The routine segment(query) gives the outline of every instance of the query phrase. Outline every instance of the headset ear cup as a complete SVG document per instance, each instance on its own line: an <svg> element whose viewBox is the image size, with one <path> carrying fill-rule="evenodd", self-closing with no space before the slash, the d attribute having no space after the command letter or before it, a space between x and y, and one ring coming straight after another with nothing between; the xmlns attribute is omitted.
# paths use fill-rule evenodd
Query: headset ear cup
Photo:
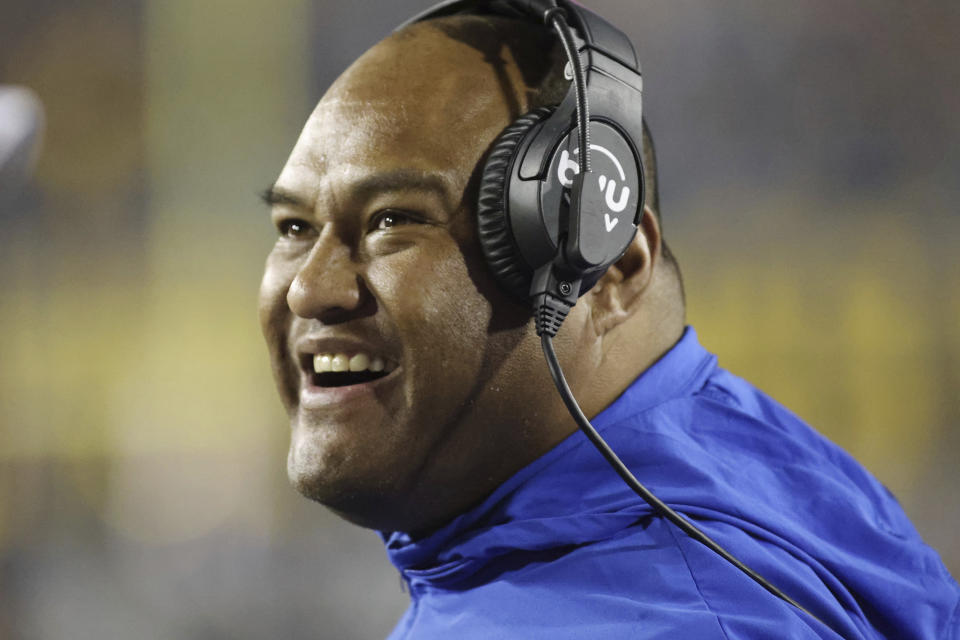
<svg viewBox="0 0 960 640"><path fill-rule="evenodd" d="M479 240L488 265L498 281L511 295L520 300L528 299L533 272L521 256L511 229L507 196L507 187L514 164L516 153L524 140L537 124L547 119L555 109L551 107L541 107L519 118L505 129L491 147L481 179L477 212Z"/></svg>

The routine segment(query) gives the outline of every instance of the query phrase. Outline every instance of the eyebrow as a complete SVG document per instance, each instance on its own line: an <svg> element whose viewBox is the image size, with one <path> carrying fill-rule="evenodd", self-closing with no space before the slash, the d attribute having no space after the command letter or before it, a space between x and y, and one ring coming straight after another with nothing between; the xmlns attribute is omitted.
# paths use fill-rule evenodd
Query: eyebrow
<svg viewBox="0 0 960 640"><path fill-rule="evenodd" d="M359 197L368 198L380 192L415 190L422 190L433 191L442 196L446 196L446 182L439 174L425 173L414 169L402 168L368 176L351 184L349 190ZM269 206L287 205L307 210L314 208L304 198L275 185L266 189L260 194L260 198Z"/></svg>
<svg viewBox="0 0 960 640"><path fill-rule="evenodd" d="M446 183L440 175L432 173L426 173L413 169L403 168L386 172L371 175L356 182L352 187L357 193L367 196L380 192L389 191L418 190L426 190L435 191L441 194L445 194L446 188Z"/></svg>
<svg viewBox="0 0 960 640"><path fill-rule="evenodd" d="M304 209L310 209L305 200L289 192L275 186L271 186L260 193L260 199L269 206L282 205L288 205Z"/></svg>

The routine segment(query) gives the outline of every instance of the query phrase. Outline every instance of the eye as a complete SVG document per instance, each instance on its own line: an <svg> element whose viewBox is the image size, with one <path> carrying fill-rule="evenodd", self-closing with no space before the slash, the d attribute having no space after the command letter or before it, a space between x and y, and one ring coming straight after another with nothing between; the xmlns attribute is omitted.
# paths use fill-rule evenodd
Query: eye
<svg viewBox="0 0 960 640"><path fill-rule="evenodd" d="M303 220L294 218L280 220L277 224L278 231L281 237L297 240L305 238L312 232L312 228L310 224Z"/></svg>
<svg viewBox="0 0 960 640"><path fill-rule="evenodd" d="M388 209L376 213L371 219L370 226L370 230L385 230L389 228L410 223L415 221L412 215L406 212L394 209Z"/></svg>

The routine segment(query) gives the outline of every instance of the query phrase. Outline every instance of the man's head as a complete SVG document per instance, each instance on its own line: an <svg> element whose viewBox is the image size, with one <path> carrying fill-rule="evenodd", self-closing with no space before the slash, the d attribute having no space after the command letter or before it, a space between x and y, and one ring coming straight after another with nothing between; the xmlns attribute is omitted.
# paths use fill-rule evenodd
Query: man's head
<svg viewBox="0 0 960 640"><path fill-rule="evenodd" d="M261 321L281 395L289 413L292 431L287 467L292 482L302 492L362 526L417 531L441 524L483 497L504 480L576 429L554 389L541 355L529 308L507 297L487 269L476 237L475 206L478 175L490 145L507 124L538 105L556 103L562 95L562 58L549 33L535 25L495 18L453 17L417 24L369 49L333 85L314 110L268 198L280 236L267 261L260 297ZM683 323L678 276L664 256L658 221L648 208L636 240L621 261L574 308L556 340L558 355L588 416L601 410L641 371L679 337ZM345 361L364 372L315 374L314 358L321 367L341 368Z"/></svg>

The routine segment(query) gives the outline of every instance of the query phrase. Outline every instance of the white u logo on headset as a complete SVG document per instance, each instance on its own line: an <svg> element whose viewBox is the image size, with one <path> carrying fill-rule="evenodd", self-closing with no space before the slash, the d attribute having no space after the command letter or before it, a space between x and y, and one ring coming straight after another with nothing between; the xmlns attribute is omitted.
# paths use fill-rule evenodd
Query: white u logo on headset
<svg viewBox="0 0 960 640"><path fill-rule="evenodd" d="M615 213L621 213L626 209L631 192L630 187L624 184L618 197L616 197L617 181L602 174L599 177L599 184L601 191L605 193L605 203L610 210ZM567 150L562 150L558 169L558 177L563 187L570 188L574 182L571 175L579 175L580 167ZM603 154L609 158L615 165L622 181L626 182L626 176L621 164L614 154L607 149L599 145L591 144L590 149ZM578 153L580 149L575 149L573 153Z"/></svg>

